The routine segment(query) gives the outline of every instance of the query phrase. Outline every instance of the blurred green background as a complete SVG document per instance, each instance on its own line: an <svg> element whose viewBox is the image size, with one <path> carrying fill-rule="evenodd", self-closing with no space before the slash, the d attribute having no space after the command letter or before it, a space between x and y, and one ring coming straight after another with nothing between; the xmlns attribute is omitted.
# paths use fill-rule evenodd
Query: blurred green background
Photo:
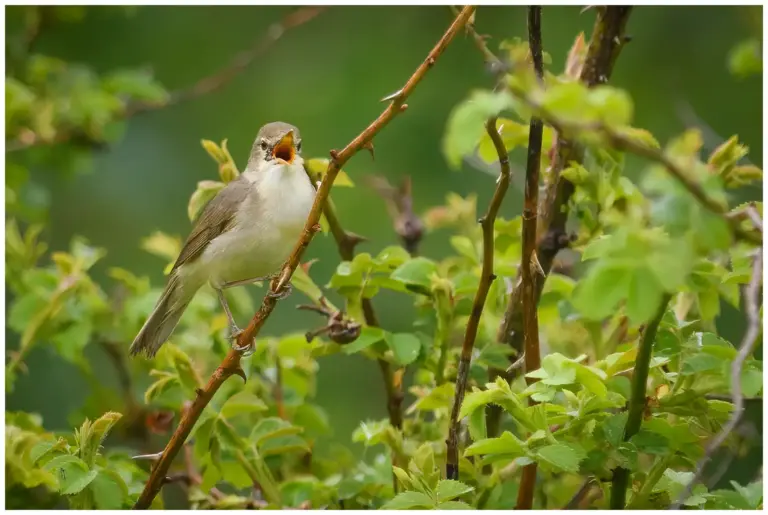
<svg viewBox="0 0 768 515"><path fill-rule="evenodd" d="M282 120L301 127L305 157L326 157L330 148L341 148L385 108L379 99L399 89L450 23L452 13L445 7L334 7L288 33L225 87L197 99L134 117L120 142L98 153L91 166L70 177L50 169L34 169L33 179L50 192L50 224L47 235L51 250L66 249L73 235L81 235L109 252L95 271L96 278L106 282L106 268L119 265L161 284L164 262L139 249L140 240L156 230L185 237L190 227L186 206L198 180L216 179L216 166L199 145L200 139L228 140L232 156L243 167L257 129L267 121ZM636 7L627 30L634 38L621 54L611 84L627 89L635 100L636 125L651 130L662 143L689 125L691 113L680 109L684 102L722 138L734 134L751 147L750 161L762 167L762 79L736 80L727 71L728 52L746 37L762 38L762 7ZM228 63L238 53L259 40L272 24L291 11L291 7L139 7L131 17L108 8L90 8L83 23L55 25L40 35L37 52L88 65L99 73L120 68L149 67L169 90L184 88ZM459 36L409 100L409 109L375 139L376 160L362 152L345 167L359 188L334 190L334 198L344 227L371 239L358 249L374 251L397 241L383 202L360 178L373 173L385 175L394 183L405 175L411 175L417 211L442 202L447 192L477 193L481 207L491 197L493 177L467 167L459 173L449 169L440 151L445 122L452 108L474 88L488 88L492 81L469 37ZM328 411L338 441L346 442L361 419L386 417L382 384L376 365L357 356L336 356L320 360L318 400ZM86 385L77 370L39 344L27 361L29 373L20 378L6 408L41 412L48 430L71 429L66 415L84 402ZM590 33L595 13L574 7L544 7L543 39L555 72L562 69L567 51L579 31ZM526 38L525 7L479 7L475 25L494 51L503 39ZM297 294L281 304L265 328L267 335L306 330L320 324L316 316L297 313L293 306L303 301ZM332 238L316 238L306 258L320 258L312 273L319 282L326 281L338 260ZM410 311L394 298L383 296L377 306L382 324L394 331L411 325ZM730 339L741 335L743 317L725 309L720 328ZM449 248L443 234L428 236L421 247L424 254L439 256ZM117 384L109 361L97 350L90 350L105 383ZM522 193L516 189L506 200L502 215L513 218L520 211ZM705 133L705 152L720 142ZM6 331L9 347L16 345L17 336ZM641 162L631 161L633 171L641 171ZM13 32L13 16L8 16L8 32ZM522 166L523 154L517 154L516 166ZM252 287L254 299L263 292Z"/></svg>

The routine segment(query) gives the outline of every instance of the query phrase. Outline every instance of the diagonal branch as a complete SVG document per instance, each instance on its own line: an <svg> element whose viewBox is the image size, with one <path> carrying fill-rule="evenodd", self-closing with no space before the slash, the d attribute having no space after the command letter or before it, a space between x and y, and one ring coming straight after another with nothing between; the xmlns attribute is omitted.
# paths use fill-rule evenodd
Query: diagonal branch
<svg viewBox="0 0 768 515"><path fill-rule="evenodd" d="M762 276L763 251L761 247L756 252L754 260L751 281L744 291L744 295L747 314L747 329L741 343L739 352L731 365L731 383L733 410L729 421L723 426L721 430L708 444L703 457L698 462L694 476L687 486L685 490L672 507L672 509L679 509L681 505L690 495L694 487L702 478L705 467L715 452L738 425L744 412L744 398L742 393L741 378L742 369L746 360L753 352L761 329L760 305L760 296Z"/></svg>
<svg viewBox="0 0 768 515"><path fill-rule="evenodd" d="M360 150L366 146L391 120L406 109L405 101L464 25L475 10L475 6L466 6L442 37L381 115L341 151L331 151L331 161L319 187L303 232L282 270L280 277L271 284L271 294L265 296L259 309L238 339L239 346L245 347L252 342L274 309L278 300L274 294L281 292L288 283L303 254L319 227L318 222L333 183L341 167ZM205 407L226 379L233 375L245 377L240 365L241 354L232 349L210 378L204 389L199 389L193 404L183 418L152 471L149 480L133 509L147 509L159 492L172 462Z"/></svg>
<svg viewBox="0 0 768 515"><path fill-rule="evenodd" d="M496 118L492 118L486 122L486 129L493 143L499 158L501 173L494 193L485 215L480 219L483 235L483 260L480 280L467 326L463 343L458 369L455 394L451 415L447 445L447 452L446 475L447 479L458 480L459 475L458 458L458 442L459 424L458 417L466 388L471 357L482 313L491 284L496 277L493 272L494 258L494 226L495 220L509 185L510 177L510 167L508 154L496 126Z"/></svg>
<svg viewBox="0 0 768 515"><path fill-rule="evenodd" d="M541 367L537 310L536 285L543 274L536 255L538 210L539 177L543 131L543 125L541 119L532 116L530 122L524 200L522 236L523 245L520 269L521 276L523 315L524 351L525 372L531 372ZM544 81L541 27L541 7L530 6L528 10L528 26L529 44L535 72L540 83ZM537 469L536 462L524 466L519 490L516 509L532 509L534 492ZM530 378L526 378L529 384L537 380ZM529 399L530 405L534 404L533 400Z"/></svg>
<svg viewBox="0 0 768 515"><path fill-rule="evenodd" d="M170 93L166 101L160 103L136 102L127 104L119 118L128 119L139 114L160 109L195 99L223 88L256 60L263 55L287 32L308 22L326 10L328 6L308 6L296 9L287 15L281 20L271 25L266 32L250 49L243 51L236 55L228 65L208 76L201 78L191 86ZM23 140L10 141L6 143L6 152L18 151L35 146L76 140L98 146L102 143L97 141L88 141L88 137L75 129L58 134L53 141L42 140L36 137L34 133L26 134Z"/></svg>

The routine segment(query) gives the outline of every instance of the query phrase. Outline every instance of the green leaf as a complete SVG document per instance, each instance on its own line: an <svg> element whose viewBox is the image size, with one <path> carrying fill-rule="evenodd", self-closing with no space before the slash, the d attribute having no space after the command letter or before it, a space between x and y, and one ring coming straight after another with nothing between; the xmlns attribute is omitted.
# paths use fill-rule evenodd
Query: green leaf
<svg viewBox="0 0 768 515"><path fill-rule="evenodd" d="M589 90L589 104L597 111L599 118L609 126L618 126L630 124L633 114L633 105L631 97L624 91L610 86L600 85Z"/></svg>
<svg viewBox="0 0 768 515"><path fill-rule="evenodd" d="M469 486L459 481L453 480L439 480L436 491L437 499L438 503L443 503L449 501L474 490L474 487Z"/></svg>
<svg viewBox="0 0 768 515"><path fill-rule="evenodd" d="M536 451L536 455L541 459L558 469L568 472L577 473L579 470L579 463L586 458L586 454L583 449L572 444L568 445L564 444L552 444L541 448Z"/></svg>
<svg viewBox="0 0 768 515"><path fill-rule="evenodd" d="M728 69L735 77L744 78L754 75L758 75L762 73L762 66L761 45L759 40L755 39L750 39L740 43L730 51L728 58Z"/></svg>
<svg viewBox="0 0 768 515"><path fill-rule="evenodd" d="M241 439L234 429L222 415L219 415L216 419L214 425L214 430L218 440L222 447L222 448L237 449L242 445Z"/></svg>
<svg viewBox="0 0 768 515"><path fill-rule="evenodd" d="M405 366L415 361L419 354L421 343L418 337L410 333L385 333L385 340L392 351L398 364L402 366Z"/></svg>
<svg viewBox="0 0 768 515"><path fill-rule="evenodd" d="M472 507L466 503L459 501L449 501L444 503L440 503L437 508L439 510L472 510Z"/></svg>
<svg viewBox="0 0 768 515"><path fill-rule="evenodd" d="M250 440L260 446L264 442L269 439L287 435L294 435L303 432L302 428L294 426L288 422L279 418L273 417L260 420L253 430L250 436Z"/></svg>
<svg viewBox="0 0 768 515"><path fill-rule="evenodd" d="M53 472L57 477L59 484L59 492L66 494L73 494L79 492L89 484L95 476L89 473L96 471L90 471L87 464L78 457L71 455L62 455L54 458L48 462L43 466L43 470Z"/></svg>
<svg viewBox="0 0 768 515"><path fill-rule="evenodd" d="M634 325L640 325L650 320L658 310L663 294L662 286L657 282L655 275L646 267L642 266L635 269L631 276L626 304L626 313L630 321Z"/></svg>
<svg viewBox="0 0 768 515"><path fill-rule="evenodd" d="M423 493L411 491L401 493L381 507L382 510L404 510L416 508L430 508L434 506L434 502L430 497Z"/></svg>
<svg viewBox="0 0 768 515"><path fill-rule="evenodd" d="M128 488L120 474L112 470L105 469L101 469L90 484L88 489L92 492L97 509L104 510L110 509L115 510L122 508L128 496Z"/></svg>
<svg viewBox="0 0 768 515"><path fill-rule="evenodd" d="M511 107L512 103L509 95L505 92L475 91L468 98L453 109L449 116L446 127L446 132L443 139L443 151L449 164L453 168L458 168L463 158L473 153L477 147L482 137L485 133L485 123L487 119Z"/></svg>
<svg viewBox="0 0 768 515"><path fill-rule="evenodd" d="M627 295L631 276L627 268L620 266L600 262L591 269L586 277L578 283L574 291L572 302L575 308L588 319L599 320L612 314L619 301Z"/></svg>
<svg viewBox="0 0 768 515"><path fill-rule="evenodd" d="M355 341L342 347L342 352L346 354L353 354L384 340L385 336L385 332L381 329L377 327L365 326L361 329L361 333Z"/></svg>
<svg viewBox="0 0 768 515"><path fill-rule="evenodd" d="M468 416L468 430L473 441L477 442L487 438L486 415L485 410L476 409Z"/></svg>
<svg viewBox="0 0 768 515"><path fill-rule="evenodd" d="M500 437L481 440L474 443L466 449L465 456L470 456L492 454L496 454L520 456L525 455L525 443L508 431L504 431Z"/></svg>
<svg viewBox="0 0 768 515"><path fill-rule="evenodd" d="M622 441L628 416L627 411L609 416L602 425L602 430L607 442L614 447L618 447L621 442Z"/></svg>
<svg viewBox="0 0 768 515"><path fill-rule="evenodd" d="M419 257L408 260L392 272L391 278L407 285L419 286L427 291L431 285L431 276L437 273L437 266L434 261L422 257Z"/></svg>
<svg viewBox="0 0 768 515"><path fill-rule="evenodd" d="M228 398L221 408L220 413L226 418L230 418L238 415L263 411L267 409L266 405L261 399L251 392L247 391L241 391Z"/></svg>
<svg viewBox="0 0 768 515"><path fill-rule="evenodd" d="M588 114L588 108L590 105L589 96L589 92L585 85L577 81L564 82L553 85L545 91L542 106L550 115L565 121L576 122L581 122L590 121Z"/></svg>
<svg viewBox="0 0 768 515"><path fill-rule="evenodd" d="M330 160L326 158L310 158L305 163L305 167L314 182L321 181L324 177L328 169L330 162ZM353 187L354 185L347 173L343 170L339 170L333 184L334 186L349 187Z"/></svg>

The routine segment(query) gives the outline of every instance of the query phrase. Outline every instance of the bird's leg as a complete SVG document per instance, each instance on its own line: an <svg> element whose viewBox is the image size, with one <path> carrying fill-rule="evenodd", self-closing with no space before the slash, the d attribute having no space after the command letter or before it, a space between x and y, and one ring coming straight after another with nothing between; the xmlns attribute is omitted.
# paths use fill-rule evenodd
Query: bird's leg
<svg viewBox="0 0 768 515"><path fill-rule="evenodd" d="M222 288L215 288L222 306L227 316L230 328L230 334L229 339L232 340L231 348L236 351L241 352L242 356L245 357L252 355L255 350L255 342L253 339L247 345L243 346L238 345L238 337L242 334L243 330L237 327Z"/></svg>
<svg viewBox="0 0 768 515"><path fill-rule="evenodd" d="M243 331L238 328L227 302L223 289L226 285L221 288L215 288L220 302L228 320L230 332L230 339L235 338Z"/></svg>

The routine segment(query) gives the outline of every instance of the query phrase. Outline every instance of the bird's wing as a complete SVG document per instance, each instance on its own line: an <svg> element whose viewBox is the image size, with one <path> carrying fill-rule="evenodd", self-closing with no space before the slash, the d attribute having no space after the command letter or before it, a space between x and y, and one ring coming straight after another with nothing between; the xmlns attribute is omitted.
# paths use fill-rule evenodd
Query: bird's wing
<svg viewBox="0 0 768 515"><path fill-rule="evenodd" d="M199 257L212 240L228 230L232 223L239 207L247 196L251 186L242 175L237 180L232 181L224 188L207 204L198 218L190 234L185 243L173 268L175 270L184 264L192 262Z"/></svg>

